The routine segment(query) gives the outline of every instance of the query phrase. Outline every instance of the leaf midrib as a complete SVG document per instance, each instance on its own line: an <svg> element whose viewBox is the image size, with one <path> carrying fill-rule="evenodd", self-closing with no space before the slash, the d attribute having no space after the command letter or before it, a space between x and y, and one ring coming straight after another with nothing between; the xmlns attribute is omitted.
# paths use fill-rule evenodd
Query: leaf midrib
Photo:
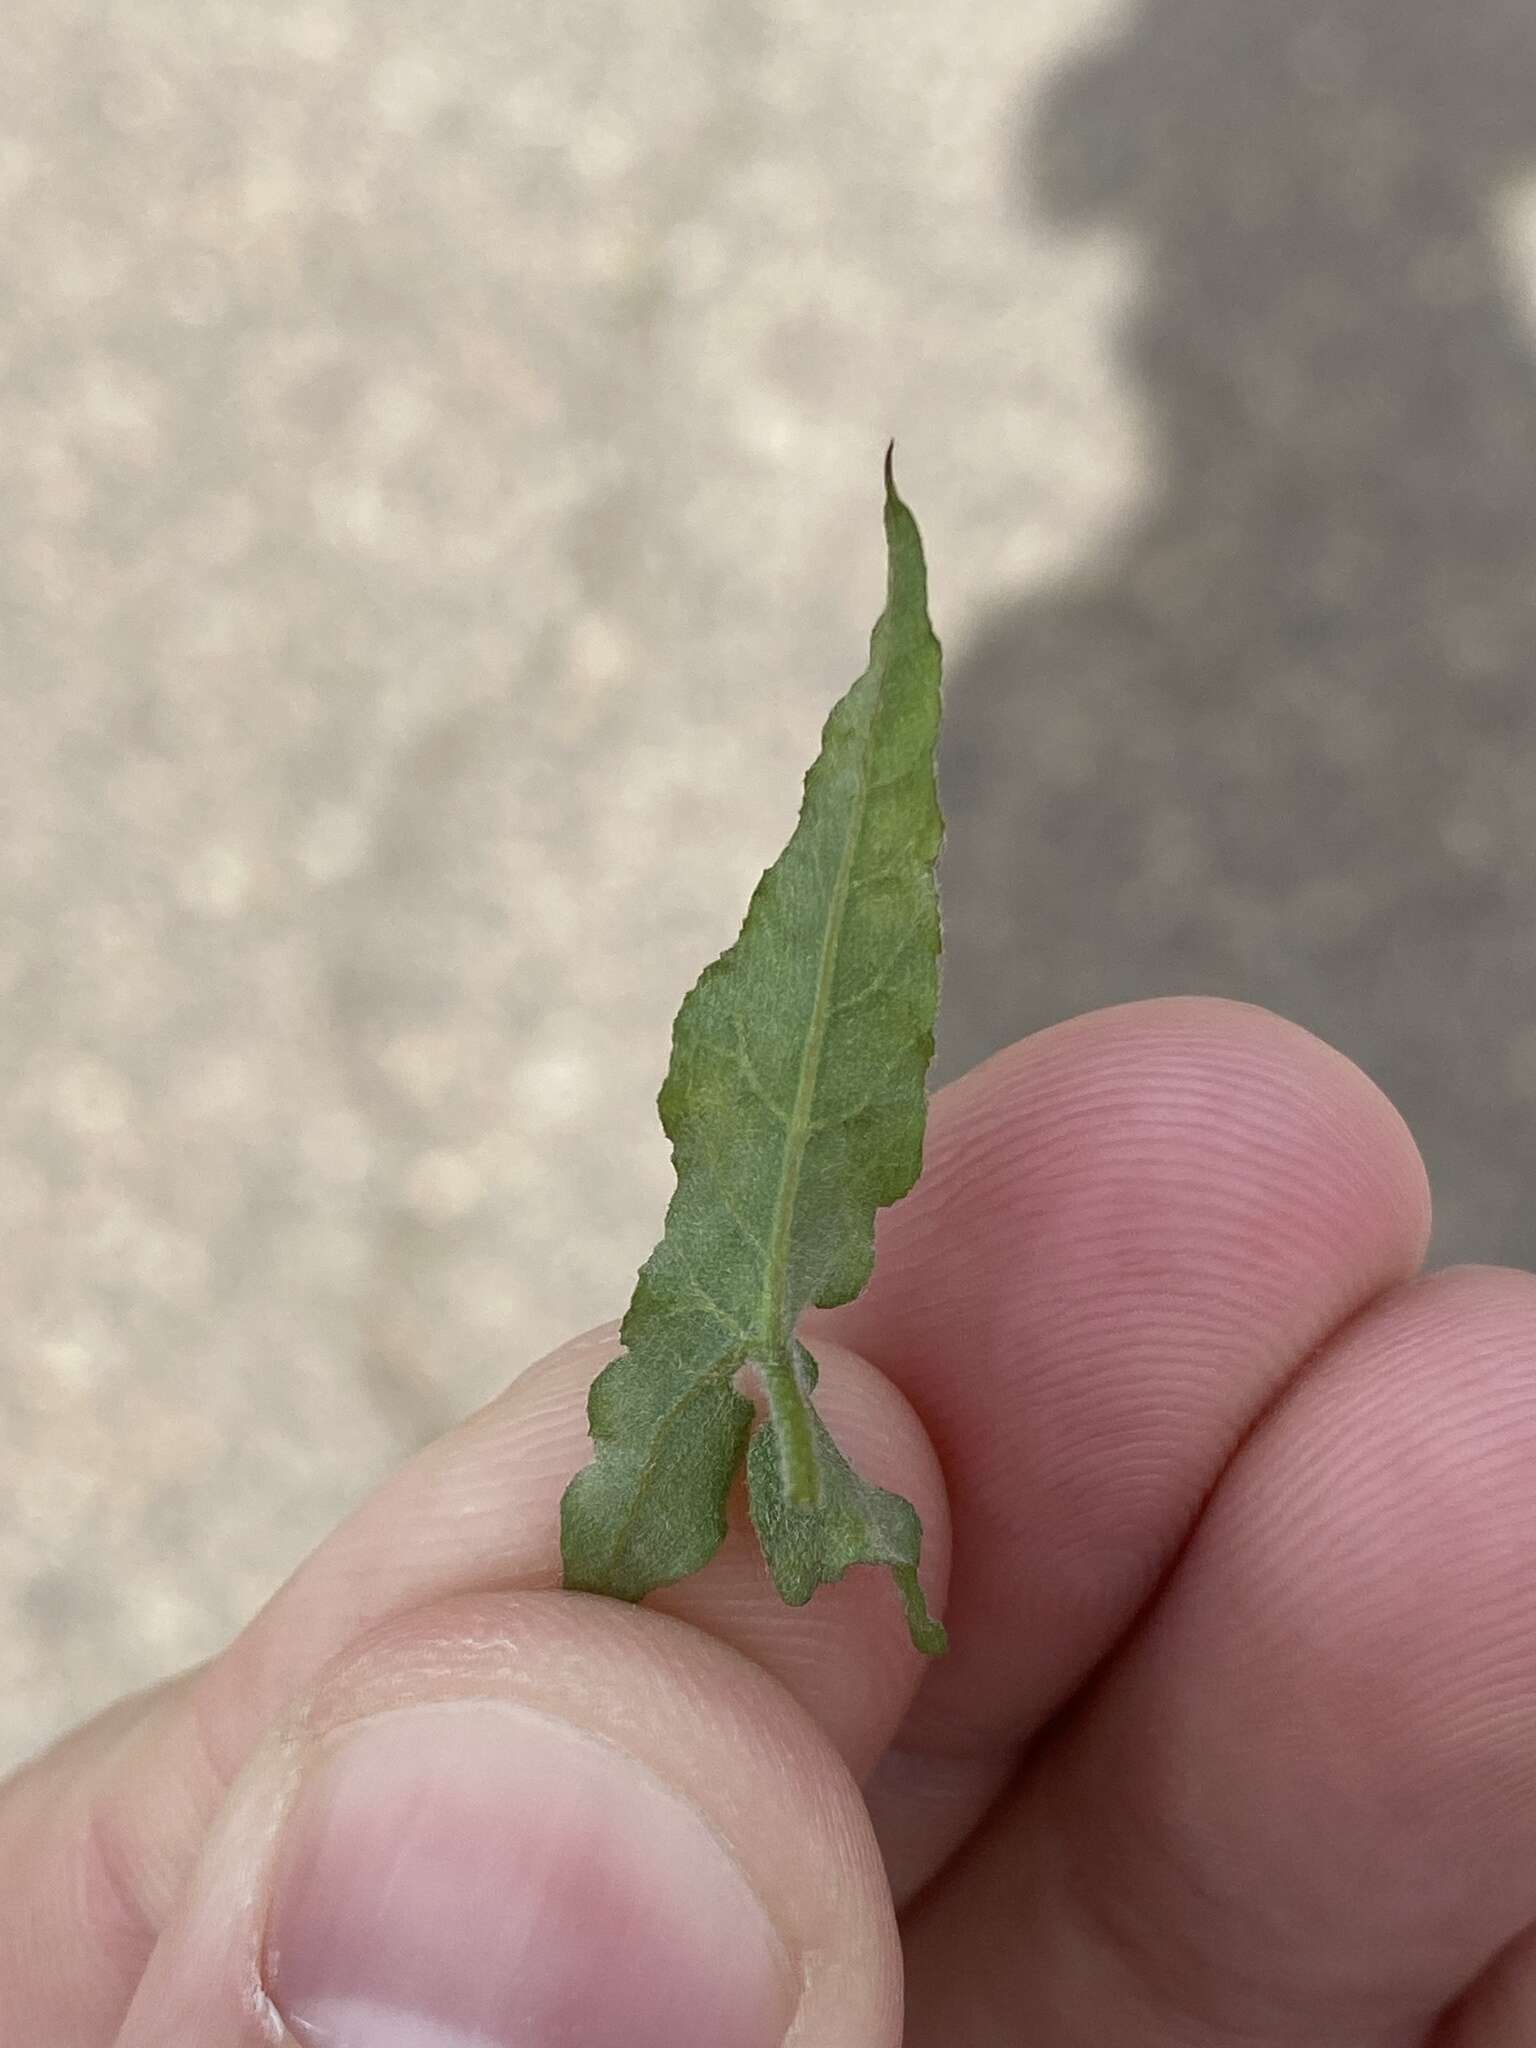
<svg viewBox="0 0 1536 2048"><path fill-rule="evenodd" d="M760 1306L764 1336L773 1362L781 1362L788 1351L790 1314L787 1296L791 1233L823 1051L830 1024L832 975L831 964L839 948L844 917L851 892L854 859L865 816L876 723L887 679L883 674L877 682L858 761L857 792L845 838L818 961L816 995L802 1053L796 1091L786 1127L785 1163L768 1240L769 1259Z"/></svg>

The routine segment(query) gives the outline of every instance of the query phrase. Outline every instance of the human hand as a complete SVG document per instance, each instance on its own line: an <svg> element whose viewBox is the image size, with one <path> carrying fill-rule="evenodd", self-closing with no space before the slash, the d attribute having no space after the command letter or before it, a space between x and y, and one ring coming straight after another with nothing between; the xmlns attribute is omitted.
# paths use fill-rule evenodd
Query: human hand
<svg viewBox="0 0 1536 2048"><path fill-rule="evenodd" d="M912 1498L926 1527L925 1578L954 1645L934 1666L915 1655L885 1574L859 1571L796 1612L779 1605L743 1526L706 1571L637 1609L558 1591L557 1500L585 1453L583 1395L614 1333L577 1339L407 1466L333 1536L220 1658L94 1721L0 1789L0 2041L14 2048L601 2048L1226 2048L1515 2048L1536 2038L1536 1278L1481 1267L1415 1279L1428 1231L1423 1168L1397 1113L1345 1058L1261 1010L1186 999L1097 1012L1020 1044L935 1098L919 1188L881 1219L876 1277L857 1304L814 1317L827 1417L862 1472Z"/></svg>

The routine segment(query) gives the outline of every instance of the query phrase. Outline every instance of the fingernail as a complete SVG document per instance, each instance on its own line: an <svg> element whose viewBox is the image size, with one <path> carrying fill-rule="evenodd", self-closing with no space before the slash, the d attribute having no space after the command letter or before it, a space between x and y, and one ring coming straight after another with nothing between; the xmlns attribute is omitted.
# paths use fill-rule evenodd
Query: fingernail
<svg viewBox="0 0 1536 2048"><path fill-rule="evenodd" d="M795 2010L795 1978L767 1916L738 1865L697 1811L631 1756L527 1707L472 1703L402 1709L351 1729L319 1763L299 1791L280 1849L264 1959L267 1993L302 2048L778 2048Z"/></svg>

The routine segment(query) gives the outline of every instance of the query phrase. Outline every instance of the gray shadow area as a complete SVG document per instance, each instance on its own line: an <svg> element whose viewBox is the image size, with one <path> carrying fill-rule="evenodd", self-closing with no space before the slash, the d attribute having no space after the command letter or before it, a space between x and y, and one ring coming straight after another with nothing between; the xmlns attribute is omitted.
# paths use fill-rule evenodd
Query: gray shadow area
<svg viewBox="0 0 1536 2048"><path fill-rule="evenodd" d="M1108 222L1137 236L1147 270L1121 346L1150 434L1152 489L1120 539L1073 580L1008 601L953 653L942 779L951 832L944 873L947 958L941 1072L950 1075L1015 1037L1080 1009L1157 993L1208 991L1274 1006L1343 1048L1389 1091L1413 1124L1437 1185L1436 1258L1536 1262L1536 349L1496 227L1501 194L1536 167L1536 11L1524 0L1288 0L1145 0L1121 35L1062 74L1027 123L1018 158L1023 205L1068 226Z"/></svg>

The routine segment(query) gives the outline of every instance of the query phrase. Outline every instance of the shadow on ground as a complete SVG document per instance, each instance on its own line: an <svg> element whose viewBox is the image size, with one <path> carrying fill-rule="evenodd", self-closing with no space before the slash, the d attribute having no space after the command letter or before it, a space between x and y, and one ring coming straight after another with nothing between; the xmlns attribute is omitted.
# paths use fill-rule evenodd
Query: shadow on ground
<svg viewBox="0 0 1536 2048"><path fill-rule="evenodd" d="M1254 999L1296 1017L1355 1056L1405 1108L1437 1177L1440 1255L1533 1262L1536 1231L1536 350L1497 225L1508 188L1536 169L1536 11L1522 0L1295 0L1145 0L1121 37L1066 72L1031 117L1020 151L1024 203L1058 222L1130 228L1146 265L1123 356L1144 412L1152 490L1129 530L1074 581L1002 606L953 661L943 773L948 813L945 1072L1063 1014L1144 994L1196 990Z"/></svg>

